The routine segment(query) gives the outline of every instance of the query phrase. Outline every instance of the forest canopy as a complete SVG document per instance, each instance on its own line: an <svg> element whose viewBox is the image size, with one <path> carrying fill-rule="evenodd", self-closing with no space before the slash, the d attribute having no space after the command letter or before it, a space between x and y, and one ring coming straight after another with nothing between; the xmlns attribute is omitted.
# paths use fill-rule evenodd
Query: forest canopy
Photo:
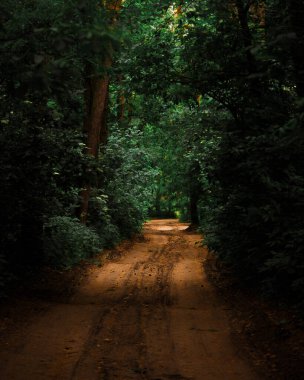
<svg viewBox="0 0 304 380"><path fill-rule="evenodd" d="M302 0L202 0L198 1L108 0L2 0L0 6L0 136L1 280L3 288L10 280L12 273L42 265L67 268L139 231L148 217L178 217L200 228L204 236L204 243L244 281L261 289L266 294L288 298L298 305L302 302L304 285L304 145L304 5Z"/></svg>

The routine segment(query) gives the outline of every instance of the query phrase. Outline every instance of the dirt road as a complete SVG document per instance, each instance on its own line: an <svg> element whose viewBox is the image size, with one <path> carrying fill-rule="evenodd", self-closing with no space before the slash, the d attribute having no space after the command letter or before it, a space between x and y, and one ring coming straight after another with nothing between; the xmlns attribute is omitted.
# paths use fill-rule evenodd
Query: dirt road
<svg viewBox="0 0 304 380"><path fill-rule="evenodd" d="M252 380L257 379L250 367L238 355L238 348L234 346L231 340L231 334L224 304L218 299L206 278L202 265L205 253L199 245L200 236L183 232L186 226L174 220L154 220L146 225L143 241L136 243L120 256L110 260L102 267L93 269L88 278L68 303L63 304L55 303L42 315L16 335L12 335L0 350L0 380L7 380L115 380L141 379L148 380L187 380Z"/></svg>

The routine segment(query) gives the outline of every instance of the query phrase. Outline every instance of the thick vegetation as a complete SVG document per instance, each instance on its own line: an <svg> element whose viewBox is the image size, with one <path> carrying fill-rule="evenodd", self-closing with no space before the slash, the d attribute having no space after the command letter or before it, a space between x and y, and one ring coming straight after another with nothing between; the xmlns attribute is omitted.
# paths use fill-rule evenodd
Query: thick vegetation
<svg viewBox="0 0 304 380"><path fill-rule="evenodd" d="M264 0L136 1L37 0L21 2L6 0L1 3L1 52L0 65L1 129L0 133L1 155L1 261L3 277L8 278L7 272L20 266L46 263L65 268L139 230L146 216L178 216L200 226L208 246L244 280L270 294L288 297L299 305L303 297L304 273L304 146L303 122L304 117L304 3L299 0Z"/></svg>

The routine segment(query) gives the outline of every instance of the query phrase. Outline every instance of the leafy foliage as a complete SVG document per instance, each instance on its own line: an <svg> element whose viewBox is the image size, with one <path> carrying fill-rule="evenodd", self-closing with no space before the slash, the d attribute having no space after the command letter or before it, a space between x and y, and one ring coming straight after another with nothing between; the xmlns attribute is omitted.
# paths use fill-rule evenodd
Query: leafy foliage
<svg viewBox="0 0 304 380"><path fill-rule="evenodd" d="M279 9L279 3L273 2L267 6L261 2L246 8L244 2L237 2L234 9L227 4L206 1L192 9L189 20L193 24L185 38L183 55L190 69L186 74L188 78L204 96L212 97L219 106L229 111L220 126L212 126L213 133L205 140L203 150L209 153L205 156L199 155L202 185L210 191L201 194L202 224L208 246L216 252L240 274L242 278L261 287L269 294L285 295L299 301L303 294L300 287L303 277L303 211L303 184L304 174L302 164L303 158L303 115L297 104L300 100L294 90L295 77L290 75L296 64L290 58L287 40L291 38L292 26L283 20L290 8ZM220 136L219 144L215 150L208 151L208 146L214 144L216 136ZM276 11L280 16L268 24L266 20Z"/></svg>
<svg viewBox="0 0 304 380"><path fill-rule="evenodd" d="M299 21L304 11L302 4L296 7L294 2L233 1L229 2L203 0L199 2L186 1L178 13L174 5L166 8L158 20L140 25L144 36L131 52L130 58L123 66L130 75L124 82L145 98L148 148L152 151L160 171L155 192L157 201L153 209L170 208L199 221L205 237L205 243L233 268L245 280L263 289L267 294L285 296L298 302L302 299L303 267L303 164L303 76L304 58L298 52L303 43L303 27ZM153 149L155 140L158 146Z"/></svg>
<svg viewBox="0 0 304 380"><path fill-rule="evenodd" d="M89 258L101 251L103 244L100 238L94 230L87 227L80 223L77 219L68 217L52 217L44 226L43 241L44 245L45 259L47 263L59 268L68 268L76 264L81 260Z"/></svg>
<svg viewBox="0 0 304 380"><path fill-rule="evenodd" d="M32 266L49 260L55 265L68 266L93 253L88 243L90 238L96 247L110 246L139 230L148 214L155 216L179 216L199 225L205 236L205 243L243 279L270 294L282 294L298 303L303 297L304 266L303 251L304 212L303 131L304 109L303 4L289 0L253 1L238 0L166 1L124 1L118 16L112 12L108 2L80 0L39 0L23 2L6 0L1 3L0 56L0 146L1 150L0 205L2 213L0 235L5 269L27 264ZM100 78L110 75L109 98L103 123L107 124L108 136L96 136L103 143L98 158L87 156L83 125L88 106L86 101L88 72ZM80 225L75 218L79 213L83 184L90 186L88 226ZM110 56L114 67L104 64Z"/></svg>
<svg viewBox="0 0 304 380"><path fill-rule="evenodd" d="M1 188L0 201L2 215L0 237L5 271L17 271L25 266L33 266L47 262L60 266L69 266L92 253L89 242L91 236L93 244L97 239L90 226L82 226L74 220L79 211L81 189L85 181L91 182L96 194L105 194L105 198L92 198L91 225L99 226L99 246L110 245L139 228L144 218L144 208L140 188L147 185L134 158L127 162L128 148L123 146L126 163L107 175L110 182L115 176L116 185L128 187L122 190L105 183L105 178L98 184L106 165L87 156L83 133L84 105L84 79L88 65L95 67L95 71L102 75L105 69L102 64L105 58L110 41L115 50L121 39L121 28L112 29L109 12L97 2L77 0L61 1L38 0L33 2L17 2L13 0L5 0L1 5L1 27L0 31L1 47L0 69L1 73L0 96L1 100L0 121L1 172L0 181ZM132 178L119 181L118 175L133 175L139 178L132 182ZM107 164L113 166L115 157L107 153ZM105 212L103 200L111 198L105 205L112 213ZM136 190L130 187L130 183L138 183ZM117 209L121 215L113 215ZM118 198L123 196L129 201ZM9 278L2 270L3 276ZM138 210L143 205L143 211Z"/></svg>
<svg viewBox="0 0 304 380"><path fill-rule="evenodd" d="M143 145L143 134L135 126L124 131L114 126L106 146L101 157L100 175L99 186L91 200L90 214L89 218L90 222L96 229L104 240L107 246L111 246L123 238L129 237L136 232L140 231L142 225L146 218L151 196L151 189L150 184L153 180L154 176L154 171L151 167L149 155L145 151Z"/></svg>

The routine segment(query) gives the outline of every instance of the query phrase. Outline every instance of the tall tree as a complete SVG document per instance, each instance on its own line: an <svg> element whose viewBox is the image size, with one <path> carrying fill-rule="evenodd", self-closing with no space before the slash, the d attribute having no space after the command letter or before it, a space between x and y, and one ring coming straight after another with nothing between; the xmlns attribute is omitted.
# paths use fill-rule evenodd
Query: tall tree
<svg viewBox="0 0 304 380"><path fill-rule="evenodd" d="M104 57L102 62L97 67L87 62L85 70L85 110L84 131L87 136L87 144L88 155L96 159L98 155L100 143L105 143L107 136L106 116L110 76L109 72L113 63L113 45L111 39L104 45ZM109 29L113 29L117 22L118 12L120 11L122 0L107 0L102 2L108 17L108 25ZM82 200L80 214L80 221L85 224L87 222L89 203L91 188L90 184L85 183L81 194Z"/></svg>

